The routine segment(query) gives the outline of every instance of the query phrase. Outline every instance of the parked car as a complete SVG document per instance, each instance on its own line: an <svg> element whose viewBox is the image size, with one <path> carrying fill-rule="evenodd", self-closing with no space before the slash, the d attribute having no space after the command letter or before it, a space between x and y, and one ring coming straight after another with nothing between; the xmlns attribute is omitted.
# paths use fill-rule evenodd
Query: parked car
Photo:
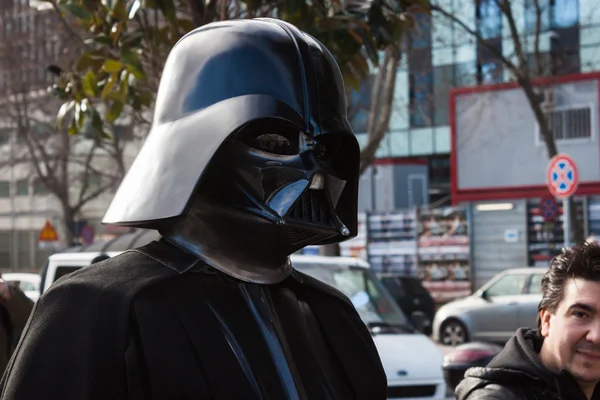
<svg viewBox="0 0 600 400"><path fill-rule="evenodd" d="M427 289L423 286L419 278L390 274L378 274L378 277L406 316L411 316L417 313L421 313L425 316L425 321L423 329L423 333L430 335L432 330L432 325L435 313L435 302L432 296Z"/></svg>
<svg viewBox="0 0 600 400"><path fill-rule="evenodd" d="M396 304L392 297L370 269L370 265L361 259L349 257L330 257L306 255L292 255L291 260L295 268L338 289L350 299L370 331L384 367L388 381L388 399L406 399L441 400L445 399L446 389L442 368L443 355L434 342L416 329L422 327L423 321L417 314L411 322ZM93 259L103 253L112 257L127 249L120 245L95 246L91 252L74 249L67 253L58 253L49 257L46 267L44 289L47 290L58 278L84 267L89 267ZM120 243L131 243L131 238L122 239ZM146 242L147 237L141 242Z"/></svg>
<svg viewBox="0 0 600 400"><path fill-rule="evenodd" d="M476 342L471 342L456 347L452 351L445 355L443 362L444 377L449 391L453 392L464 377L466 370L472 367L484 367L501 351L503 347L492 343Z"/></svg>
<svg viewBox="0 0 600 400"><path fill-rule="evenodd" d="M470 296L447 303L439 308L434 318L432 335L435 340L445 345L456 346L471 341L493 342L503 344L512 336L519 327L529 327L533 328L537 326L538 306L541 299L541 280L547 268L534 267L508 269L493 278L482 287Z"/></svg>
<svg viewBox="0 0 600 400"><path fill-rule="evenodd" d="M41 279L40 275L36 274L28 273L3 273L1 277L11 285L17 287L30 299L35 302L39 298L40 294L40 287Z"/></svg>

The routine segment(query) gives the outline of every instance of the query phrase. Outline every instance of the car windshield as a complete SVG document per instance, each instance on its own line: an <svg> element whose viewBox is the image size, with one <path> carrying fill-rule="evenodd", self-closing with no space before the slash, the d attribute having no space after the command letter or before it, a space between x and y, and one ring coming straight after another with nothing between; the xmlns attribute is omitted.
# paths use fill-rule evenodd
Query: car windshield
<svg viewBox="0 0 600 400"><path fill-rule="evenodd" d="M382 323L396 325L409 325L407 319L386 290L370 271L362 268L321 264L300 264L293 267L338 289L350 299L365 324L375 324Z"/></svg>

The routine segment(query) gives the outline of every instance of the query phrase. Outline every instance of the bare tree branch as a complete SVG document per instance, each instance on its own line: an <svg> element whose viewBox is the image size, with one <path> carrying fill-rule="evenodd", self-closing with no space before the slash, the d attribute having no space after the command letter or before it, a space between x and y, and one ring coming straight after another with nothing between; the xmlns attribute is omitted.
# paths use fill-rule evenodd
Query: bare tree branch
<svg viewBox="0 0 600 400"><path fill-rule="evenodd" d="M431 4L431 8L432 12L436 12L458 25L464 30L476 39L478 43L485 47L489 51L517 77L520 75L520 69L499 51L488 43L479 33L472 29L462 20L453 14L436 4Z"/></svg>
<svg viewBox="0 0 600 400"><path fill-rule="evenodd" d="M529 75L527 63L520 36L516 24L511 5L509 0L496 0L497 4L504 15L507 19L509 26L511 36L517 57L519 61L519 67L520 67L515 75L518 79L522 74ZM499 59L504 58L501 54Z"/></svg>

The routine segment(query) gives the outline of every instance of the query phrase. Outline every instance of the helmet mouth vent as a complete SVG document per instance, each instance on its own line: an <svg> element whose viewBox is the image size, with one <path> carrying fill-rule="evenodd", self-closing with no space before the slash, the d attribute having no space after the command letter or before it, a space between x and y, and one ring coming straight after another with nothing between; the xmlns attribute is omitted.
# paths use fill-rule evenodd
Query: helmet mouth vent
<svg viewBox="0 0 600 400"><path fill-rule="evenodd" d="M291 222L295 221L313 225L318 225L324 227L332 228L336 225L334 225L330 207L324 190L309 190L304 191L304 192L291 208L288 218Z"/></svg>
<svg viewBox="0 0 600 400"><path fill-rule="evenodd" d="M318 235L314 232L312 232L304 229L294 228L289 230L289 237L292 244L298 244L312 239L316 237Z"/></svg>

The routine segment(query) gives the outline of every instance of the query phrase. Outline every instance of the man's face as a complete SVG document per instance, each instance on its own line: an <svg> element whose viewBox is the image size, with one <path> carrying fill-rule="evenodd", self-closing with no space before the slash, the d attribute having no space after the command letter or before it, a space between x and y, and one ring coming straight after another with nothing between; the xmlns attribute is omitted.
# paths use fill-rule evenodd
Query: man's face
<svg viewBox="0 0 600 400"><path fill-rule="evenodd" d="M564 288L563 297L554 315L544 309L541 313L542 334L545 338L542 353L542 359L550 363L549 367L556 370L567 369L580 384L594 384L600 380L600 283L577 278L567 280Z"/></svg>

